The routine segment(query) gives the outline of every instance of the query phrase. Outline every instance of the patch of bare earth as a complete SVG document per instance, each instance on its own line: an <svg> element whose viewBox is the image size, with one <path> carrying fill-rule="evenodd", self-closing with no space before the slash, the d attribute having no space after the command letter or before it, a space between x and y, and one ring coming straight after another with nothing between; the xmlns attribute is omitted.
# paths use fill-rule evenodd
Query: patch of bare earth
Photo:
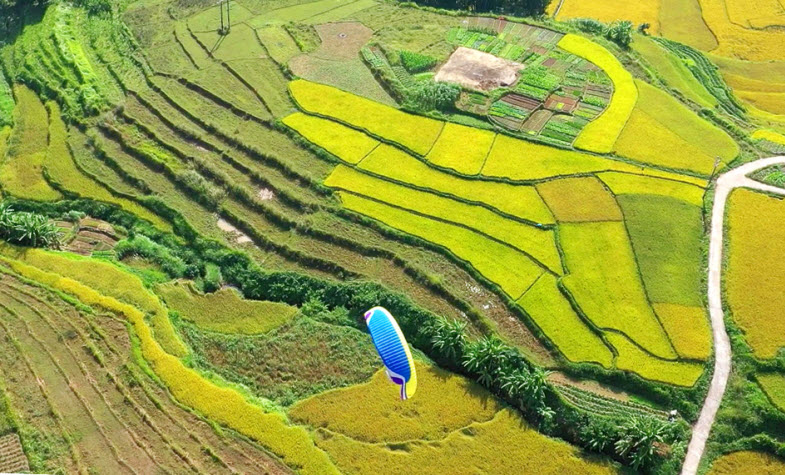
<svg viewBox="0 0 785 475"><path fill-rule="evenodd" d="M524 67L519 63L511 61L480 51L460 46L450 57L448 61L440 68L434 79L441 82L449 82L456 83L471 89L487 91L493 89L512 85L519 77L518 71Z"/></svg>
<svg viewBox="0 0 785 475"><path fill-rule="evenodd" d="M220 230L230 235L230 236L237 244L248 243L252 242L251 238L227 221L220 217L217 221L217 225Z"/></svg>

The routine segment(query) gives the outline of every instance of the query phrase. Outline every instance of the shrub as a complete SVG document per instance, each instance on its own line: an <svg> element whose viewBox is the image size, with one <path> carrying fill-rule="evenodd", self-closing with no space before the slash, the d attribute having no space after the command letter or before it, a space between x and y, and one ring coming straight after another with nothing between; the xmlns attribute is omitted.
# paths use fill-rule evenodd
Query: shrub
<svg viewBox="0 0 785 475"><path fill-rule="evenodd" d="M447 111L453 108L454 104L460 93L460 87L454 84L438 82L428 81L419 85L413 92L413 96L417 106L423 110L436 110Z"/></svg>
<svg viewBox="0 0 785 475"><path fill-rule="evenodd" d="M419 73L430 69L437 63L436 59L429 56L414 52L403 50L399 52L401 63L408 72L413 73Z"/></svg>
<svg viewBox="0 0 785 475"><path fill-rule="evenodd" d="M151 261L159 265L163 271L167 273L170 277L195 277L199 270L194 267L187 265L182 259L175 255L167 248L155 242L143 235L136 234L132 237L118 242L114 249L119 259L132 255L142 257Z"/></svg>

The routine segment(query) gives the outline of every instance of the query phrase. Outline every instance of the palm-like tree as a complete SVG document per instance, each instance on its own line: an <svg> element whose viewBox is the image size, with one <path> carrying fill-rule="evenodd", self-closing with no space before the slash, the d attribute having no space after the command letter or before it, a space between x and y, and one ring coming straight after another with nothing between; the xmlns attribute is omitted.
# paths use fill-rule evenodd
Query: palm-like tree
<svg viewBox="0 0 785 475"><path fill-rule="evenodd" d="M440 318L433 325L434 332L431 340L434 347L438 350L450 361L454 361L460 357L463 353L464 346L466 342L466 337L465 333L466 323L457 320Z"/></svg>
<svg viewBox="0 0 785 475"><path fill-rule="evenodd" d="M468 370L477 374L479 382L487 387L492 386L500 374L504 374L504 368L509 358L508 349L496 336L482 338L483 339L469 346L464 356L464 365Z"/></svg>
<svg viewBox="0 0 785 475"><path fill-rule="evenodd" d="M668 429L664 422L650 417L633 417L622 429L624 436L616 442L615 447L618 454L622 456L627 457L631 460L632 465L636 470L651 463L657 453L657 446L665 443L665 439L668 433Z"/></svg>

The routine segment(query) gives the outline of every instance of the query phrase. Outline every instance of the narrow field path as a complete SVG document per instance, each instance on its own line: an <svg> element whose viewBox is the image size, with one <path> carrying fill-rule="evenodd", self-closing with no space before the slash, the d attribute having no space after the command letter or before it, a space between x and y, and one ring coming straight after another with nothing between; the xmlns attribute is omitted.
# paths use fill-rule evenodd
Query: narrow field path
<svg viewBox="0 0 785 475"><path fill-rule="evenodd" d="M708 281L708 296L710 316L715 352L715 362L714 371L709 390L698 420L694 427L681 475L695 475L701 459L717 412L725 391L731 367L731 351L729 339L726 331L722 306L721 281L724 219L727 199L733 189L741 187L772 193L785 195L785 189L763 184L748 178L748 174L772 165L785 164L785 155L756 160L724 173L717 179L711 217Z"/></svg>

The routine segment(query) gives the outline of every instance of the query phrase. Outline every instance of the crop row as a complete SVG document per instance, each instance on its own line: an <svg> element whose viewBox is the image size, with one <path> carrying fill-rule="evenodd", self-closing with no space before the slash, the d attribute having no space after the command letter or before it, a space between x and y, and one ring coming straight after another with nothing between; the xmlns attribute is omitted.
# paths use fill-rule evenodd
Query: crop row
<svg viewBox="0 0 785 475"><path fill-rule="evenodd" d="M625 401L604 397L592 392L584 390L572 385L566 384L556 384L556 389L563 398L571 404L582 410L603 416L618 417L628 417L631 415L636 415L640 417L655 417L663 419L667 418L667 412L630 401Z"/></svg>

